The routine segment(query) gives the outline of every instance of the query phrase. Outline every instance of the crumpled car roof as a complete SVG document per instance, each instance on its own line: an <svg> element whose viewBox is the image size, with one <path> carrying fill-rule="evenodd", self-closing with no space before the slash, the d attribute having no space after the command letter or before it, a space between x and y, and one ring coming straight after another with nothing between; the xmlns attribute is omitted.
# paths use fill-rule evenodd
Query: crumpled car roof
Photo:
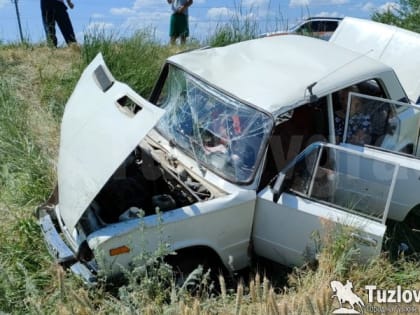
<svg viewBox="0 0 420 315"><path fill-rule="evenodd" d="M371 58L322 40L296 35L261 38L242 42L223 47L192 51L168 57L168 62L178 66L215 87L240 100L273 114L285 112L308 101L309 95L307 88L310 84L317 82L313 89L313 93L322 96L341 88L355 83L369 75L385 72L393 71L390 67Z"/></svg>

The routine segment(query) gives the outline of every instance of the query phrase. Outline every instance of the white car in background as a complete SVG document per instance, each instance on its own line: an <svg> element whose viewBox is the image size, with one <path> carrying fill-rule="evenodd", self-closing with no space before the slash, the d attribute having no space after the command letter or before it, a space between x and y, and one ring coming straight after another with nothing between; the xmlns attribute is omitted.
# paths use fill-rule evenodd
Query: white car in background
<svg viewBox="0 0 420 315"><path fill-rule="evenodd" d="M154 252L162 240L179 254L170 258L172 263L183 268L200 264L221 266L232 273L250 265L250 252L289 266L302 264L309 253L315 258L315 249L311 234L324 229L322 222L353 227L353 235L365 260L381 251L387 224L409 226L411 230L419 228L420 186L420 164L418 160L419 108L410 102L393 69L378 61L328 42L308 37L291 35L261 38L223 47L191 51L168 58L150 98L146 100L126 85L115 80L99 54L86 68L66 106L62 122L58 168L58 187L48 202L38 209L39 221L49 250L56 259L90 282L94 282L99 269L113 276L133 264L143 251ZM344 135L342 142L336 142L334 114L339 90L358 85L360 93L349 96L361 100L365 109L376 120L371 141L363 146L354 143ZM347 117L353 102L349 98L347 108Z"/></svg>
<svg viewBox="0 0 420 315"><path fill-rule="evenodd" d="M304 35L319 38L324 40L328 40L332 35L343 19L340 17L309 17L296 24L289 29L265 33L261 35L261 37L274 36L293 34Z"/></svg>

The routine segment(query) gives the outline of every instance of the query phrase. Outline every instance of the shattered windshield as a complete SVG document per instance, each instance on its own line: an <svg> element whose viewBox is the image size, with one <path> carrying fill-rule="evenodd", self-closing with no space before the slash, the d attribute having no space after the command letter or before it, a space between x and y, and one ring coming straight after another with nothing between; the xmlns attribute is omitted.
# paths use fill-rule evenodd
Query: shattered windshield
<svg viewBox="0 0 420 315"><path fill-rule="evenodd" d="M183 149L196 160L199 166L207 168L233 182L248 182L252 177L256 169L258 158L262 153L263 148L272 126L272 120L269 115L258 111L212 88L177 68L170 66L168 76L157 104L165 109L166 113L158 123L157 130L174 144Z"/></svg>

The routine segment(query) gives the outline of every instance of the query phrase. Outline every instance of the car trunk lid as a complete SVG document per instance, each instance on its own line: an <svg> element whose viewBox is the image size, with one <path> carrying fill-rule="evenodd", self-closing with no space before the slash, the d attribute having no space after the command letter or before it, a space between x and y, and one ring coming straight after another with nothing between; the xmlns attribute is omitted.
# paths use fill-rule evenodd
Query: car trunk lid
<svg viewBox="0 0 420 315"><path fill-rule="evenodd" d="M366 55L380 61L394 69L407 95L411 100L416 101L420 94L420 81L417 72L412 69L417 69L420 65L420 56L418 52L420 48L420 34L406 30L390 25L383 24L368 20L346 17L340 24L329 41L343 47Z"/></svg>

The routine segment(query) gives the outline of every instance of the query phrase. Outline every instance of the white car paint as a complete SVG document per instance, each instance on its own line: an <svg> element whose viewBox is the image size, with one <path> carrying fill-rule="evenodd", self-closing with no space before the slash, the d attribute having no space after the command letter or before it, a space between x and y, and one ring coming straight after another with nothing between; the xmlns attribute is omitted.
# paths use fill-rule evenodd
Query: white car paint
<svg viewBox="0 0 420 315"><path fill-rule="evenodd" d="M386 228L384 224L360 217L327 205L320 204L315 201L302 198L289 193L283 193L277 204L272 201L273 196L270 190L264 190L259 195L254 222L253 237L254 248L257 254L288 266L302 265L307 259L315 259L315 241L313 233L317 231L324 234L327 227L334 228L333 224L348 226L352 227L365 238L370 238L376 242L376 246L368 246L364 244L359 244L362 258L373 257L380 252L383 237Z"/></svg>
<svg viewBox="0 0 420 315"><path fill-rule="evenodd" d="M90 203L121 163L147 133L157 122L165 112L138 95L126 85L115 81L107 91L103 92L95 79L94 72L100 65L106 69L102 56L98 55L85 70L66 106L62 121L58 167L58 185L60 200L60 214L67 228L71 232ZM142 108L137 114L132 116L123 111L117 101L124 96L128 96L138 103Z"/></svg>
<svg viewBox="0 0 420 315"><path fill-rule="evenodd" d="M156 215L147 216L143 219L135 219L108 226L89 235L88 240L89 246L99 252L108 253L110 249L126 244L130 249L130 253L105 260L105 267L112 269L113 274L120 272L121 266L128 266L131 260L145 252L153 252L162 244L169 244L171 250L175 250L197 246L206 246L214 250L228 270L232 272L247 267L249 263L249 258L247 254L255 207L255 192L248 190L238 190L237 192L223 197L162 213L160 218Z"/></svg>
<svg viewBox="0 0 420 315"><path fill-rule="evenodd" d="M316 193L304 193L286 185L281 192L278 200L274 199L273 188L267 187L258 194L252 237L255 251L259 255L289 266L303 263L309 258L315 259L316 243L313 233L317 231L322 234L327 229L337 230L342 225L353 229L352 235L355 239L361 252L360 258L364 260L380 253L388 219L402 221L409 210L417 205L420 192L420 164L418 159L405 157L398 154L350 145L319 144L313 145L304 151L312 152L319 147L331 149L331 158L335 161L330 166L329 182L320 187L322 191L322 198ZM320 163L308 157L298 157L285 168L285 175L294 173L299 161L307 163L306 167L310 174L316 174L316 168L312 171L311 163ZM294 175L289 179L295 181L299 176ZM348 196L352 195L358 199L351 201Z"/></svg>
<svg viewBox="0 0 420 315"><path fill-rule="evenodd" d="M346 17L340 24L329 41L337 45L373 58L393 68L397 74L409 98L414 101L418 100L420 93L420 79L416 69L420 69L420 34L394 26L358 18Z"/></svg>

